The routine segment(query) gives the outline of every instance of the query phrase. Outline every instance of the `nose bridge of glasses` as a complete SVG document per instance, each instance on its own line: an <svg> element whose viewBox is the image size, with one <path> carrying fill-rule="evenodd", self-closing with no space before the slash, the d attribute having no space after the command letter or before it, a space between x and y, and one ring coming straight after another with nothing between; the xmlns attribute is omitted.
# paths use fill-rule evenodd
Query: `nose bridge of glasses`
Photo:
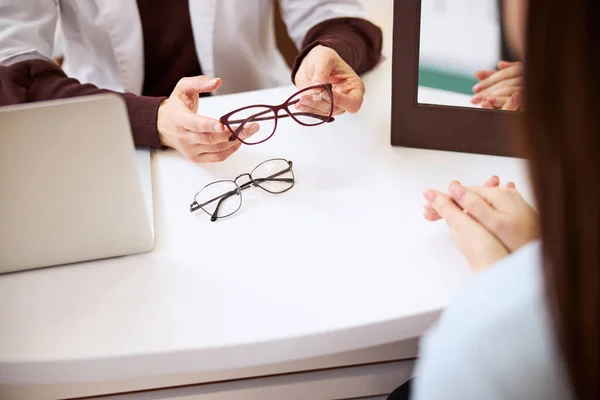
<svg viewBox="0 0 600 400"><path fill-rule="evenodd" d="M241 188L249 185L250 184L256 186L256 184L250 173L245 173L238 175L234 180L234 182ZM243 177L247 177L248 180L244 182L240 183L237 181Z"/></svg>

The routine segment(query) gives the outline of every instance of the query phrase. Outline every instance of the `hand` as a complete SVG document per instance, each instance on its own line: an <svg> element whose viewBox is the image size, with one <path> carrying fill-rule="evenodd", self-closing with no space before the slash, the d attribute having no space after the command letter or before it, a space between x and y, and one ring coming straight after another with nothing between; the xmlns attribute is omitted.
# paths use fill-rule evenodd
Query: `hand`
<svg viewBox="0 0 600 400"><path fill-rule="evenodd" d="M295 84L300 89L319 84L331 83L333 87L334 106L333 115L337 116L346 112L355 113L359 111L362 105L365 92L365 86L361 79L355 72L338 54L335 50L324 46L318 45L305 56L295 76ZM310 112L328 115L331 108L330 99L315 100L310 96L303 96L299 104L299 111Z"/></svg>
<svg viewBox="0 0 600 400"><path fill-rule="evenodd" d="M469 221L477 223L501 243L508 253L514 252L539 236L537 220L537 214L525 201L516 189L515 185L510 183L504 188L499 187L500 180L496 177L492 177L483 187L466 188L457 182L452 182L449 188L450 195L446 196L463 215L462 221L466 217ZM451 225L454 235L467 235L469 239L465 242L465 238L457 238L458 245L476 269L486 265L480 260L494 258L489 255L482 254L477 249L480 244L476 243L469 243L469 240L480 240L475 237L468 236L471 231L464 233L455 225ZM425 208L425 218L432 221L443 217L450 225L451 223L445 215L446 211L435 204L430 202L427 196L432 196L426 192L425 196L429 203ZM485 235L480 239L485 242L489 239ZM466 227L471 223L462 222Z"/></svg>
<svg viewBox="0 0 600 400"><path fill-rule="evenodd" d="M493 109L499 109L511 111L518 111L521 107L524 84L524 70L522 62L512 62L500 61L498 64L498 71L490 70L480 70L475 73L476 78L480 81L473 88L474 95L470 101L474 104L480 104L482 108Z"/></svg>
<svg viewBox="0 0 600 400"><path fill-rule="evenodd" d="M199 93L215 91L221 84L221 79L213 79L203 76L184 78L180 80L169 98L159 105L157 124L160 140L163 145L177 150L192 162L199 163L220 162L226 159L239 149L242 143L238 141L228 141L231 134L218 120L197 115L199 103ZM241 137L246 138L257 132L260 128L258 124L254 123L244 127Z"/></svg>
<svg viewBox="0 0 600 400"><path fill-rule="evenodd" d="M429 205L429 206L445 220L449 226L453 237L460 251L464 255L472 269L475 271L479 271L495 263L508 255L509 253L502 243L480 223L466 214L462 210L450 197L435 190L428 190L423 194Z"/></svg>
<svg viewBox="0 0 600 400"><path fill-rule="evenodd" d="M424 208L424 217L428 220L432 222L436 221L442 218L440 216L431 206L432 205L426 204ZM500 179L496 176L494 176L489 179L482 185L485 187L500 187ZM507 188L511 188L515 189L516 187L513 182L509 182L506 186Z"/></svg>

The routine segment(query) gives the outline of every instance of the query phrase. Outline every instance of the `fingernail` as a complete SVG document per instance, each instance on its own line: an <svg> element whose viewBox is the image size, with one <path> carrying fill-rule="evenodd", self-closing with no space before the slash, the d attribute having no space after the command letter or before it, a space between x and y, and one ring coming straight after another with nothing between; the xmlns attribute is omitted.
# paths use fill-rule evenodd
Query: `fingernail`
<svg viewBox="0 0 600 400"><path fill-rule="evenodd" d="M474 93L475 92L479 92L481 90L481 86L483 86L479 83L475 85L474 85L472 89Z"/></svg>
<svg viewBox="0 0 600 400"><path fill-rule="evenodd" d="M435 200L436 196L436 194L434 191L430 190L423 192L423 197L430 203L431 203Z"/></svg>
<svg viewBox="0 0 600 400"><path fill-rule="evenodd" d="M481 94L477 94L473 96L471 100L473 104L474 103L477 103L481 101L482 100L482 96Z"/></svg>
<svg viewBox="0 0 600 400"><path fill-rule="evenodd" d="M217 83L218 82L218 78L214 78L210 80L209 83L210 84L212 85Z"/></svg>
<svg viewBox="0 0 600 400"><path fill-rule="evenodd" d="M260 127L258 124L252 124L249 129L250 134L254 134L258 132Z"/></svg>
<svg viewBox="0 0 600 400"><path fill-rule="evenodd" d="M308 98L302 98L300 102L303 105L311 105L313 104L313 100L312 100Z"/></svg>
<svg viewBox="0 0 600 400"><path fill-rule="evenodd" d="M320 94L319 98L328 102L332 102L331 101L330 97L328 93L324 91L323 90Z"/></svg>
<svg viewBox="0 0 600 400"><path fill-rule="evenodd" d="M512 101L515 106L520 106L521 104L521 94L519 93L515 93L514 95L513 93Z"/></svg>
<svg viewBox="0 0 600 400"><path fill-rule="evenodd" d="M218 123L216 124L214 124L213 128L214 132L224 132L224 126L222 124Z"/></svg>
<svg viewBox="0 0 600 400"><path fill-rule="evenodd" d="M449 189L452 196L455 200L459 200L461 199L463 195L465 190L460 183L456 182L452 182Z"/></svg>

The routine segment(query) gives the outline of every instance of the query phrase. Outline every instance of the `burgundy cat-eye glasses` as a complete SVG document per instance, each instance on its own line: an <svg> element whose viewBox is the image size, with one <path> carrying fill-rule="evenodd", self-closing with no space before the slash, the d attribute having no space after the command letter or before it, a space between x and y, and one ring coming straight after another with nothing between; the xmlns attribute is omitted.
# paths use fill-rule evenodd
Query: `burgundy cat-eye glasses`
<svg viewBox="0 0 600 400"><path fill-rule="evenodd" d="M230 141L239 140L244 144L251 145L262 143L272 137L277 127L278 119L290 117L303 126L315 126L334 121L333 114L334 109L332 87L330 83L308 87L297 92L280 105L268 105L260 104L247 106L233 111L220 117L220 122L231 131ZM243 127L251 123L257 123L261 126L258 132L247 138L240 137ZM310 106L303 104L303 99L310 99Z"/></svg>

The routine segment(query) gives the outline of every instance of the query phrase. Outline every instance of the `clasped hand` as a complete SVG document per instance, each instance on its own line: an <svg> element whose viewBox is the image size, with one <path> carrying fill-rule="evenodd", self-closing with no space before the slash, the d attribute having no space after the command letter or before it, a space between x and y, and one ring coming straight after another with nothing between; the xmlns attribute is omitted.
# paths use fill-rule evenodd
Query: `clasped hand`
<svg viewBox="0 0 600 400"><path fill-rule="evenodd" d="M443 219L447 222L457 245L473 269L477 271L489 266L510 254L538 237L538 229L537 214L516 189L515 185L511 183L501 188L499 177L493 177L480 187L466 187L455 181L451 183L447 193L442 193L436 190L428 190L423 194L427 202L424 211L424 216L427 220L432 221Z"/></svg>

